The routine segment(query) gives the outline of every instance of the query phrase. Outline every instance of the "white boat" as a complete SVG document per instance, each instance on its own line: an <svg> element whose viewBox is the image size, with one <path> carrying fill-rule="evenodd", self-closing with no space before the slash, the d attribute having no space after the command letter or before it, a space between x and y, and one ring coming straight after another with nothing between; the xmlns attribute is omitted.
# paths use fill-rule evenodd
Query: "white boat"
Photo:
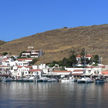
<svg viewBox="0 0 108 108"><path fill-rule="evenodd" d="M72 82L76 82L78 80L72 76L73 77L69 77L69 81Z"/></svg>
<svg viewBox="0 0 108 108"><path fill-rule="evenodd" d="M53 78L49 78L48 81L49 82L57 82L57 79Z"/></svg>
<svg viewBox="0 0 108 108"><path fill-rule="evenodd" d="M37 82L48 82L49 78L45 77L39 77L41 78L37 79Z"/></svg>
<svg viewBox="0 0 108 108"><path fill-rule="evenodd" d="M36 77L32 76L31 77L30 76L28 80L31 81L36 81Z"/></svg>
<svg viewBox="0 0 108 108"><path fill-rule="evenodd" d="M87 77L82 77L81 79L77 79L77 82L80 83L93 83L93 80L91 78Z"/></svg>
<svg viewBox="0 0 108 108"><path fill-rule="evenodd" d="M2 82L9 82L13 81L13 79L9 77L8 78L4 77L2 78Z"/></svg>
<svg viewBox="0 0 108 108"><path fill-rule="evenodd" d="M66 83L70 82L70 80L66 78L62 78L64 79L60 79L61 84L62 83Z"/></svg>
<svg viewBox="0 0 108 108"><path fill-rule="evenodd" d="M65 77L60 79L60 82L64 83L67 82L75 82L76 80L73 76L68 78Z"/></svg>

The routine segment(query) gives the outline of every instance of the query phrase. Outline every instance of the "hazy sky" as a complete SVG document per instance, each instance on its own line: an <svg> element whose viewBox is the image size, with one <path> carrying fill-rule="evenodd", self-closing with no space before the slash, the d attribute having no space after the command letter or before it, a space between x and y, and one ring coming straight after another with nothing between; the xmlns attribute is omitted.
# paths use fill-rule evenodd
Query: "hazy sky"
<svg viewBox="0 0 108 108"><path fill-rule="evenodd" d="M108 24L108 0L0 0L0 40L3 40L8 41L12 40L26 36L41 32L58 28L69 27L73 27L90 25L107 24Z"/></svg>

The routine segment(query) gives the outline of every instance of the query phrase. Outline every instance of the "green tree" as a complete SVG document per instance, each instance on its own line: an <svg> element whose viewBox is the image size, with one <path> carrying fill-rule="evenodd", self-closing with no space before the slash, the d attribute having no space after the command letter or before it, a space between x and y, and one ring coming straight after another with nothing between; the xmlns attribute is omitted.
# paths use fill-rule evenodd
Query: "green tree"
<svg viewBox="0 0 108 108"><path fill-rule="evenodd" d="M64 57L62 61L59 62L59 65L62 66L66 66L68 63L68 59Z"/></svg>
<svg viewBox="0 0 108 108"><path fill-rule="evenodd" d="M19 55L19 58L21 58L23 52L24 53L27 51L22 51Z"/></svg>
<svg viewBox="0 0 108 108"><path fill-rule="evenodd" d="M86 52L84 47L81 51L80 55L83 57L86 55Z"/></svg>
<svg viewBox="0 0 108 108"><path fill-rule="evenodd" d="M17 59L13 56L10 57L15 61Z"/></svg>
<svg viewBox="0 0 108 108"><path fill-rule="evenodd" d="M94 55L93 58L93 63L94 61L96 65L97 64L99 63L99 55Z"/></svg>
<svg viewBox="0 0 108 108"><path fill-rule="evenodd" d="M2 55L4 55L4 56L8 54L7 52L3 52Z"/></svg>
<svg viewBox="0 0 108 108"><path fill-rule="evenodd" d="M77 64L76 56L77 55L73 54L69 57L69 62L70 66L74 67L75 65L76 64Z"/></svg>
<svg viewBox="0 0 108 108"><path fill-rule="evenodd" d="M30 65L34 65L38 60L39 59L35 58L30 62Z"/></svg>

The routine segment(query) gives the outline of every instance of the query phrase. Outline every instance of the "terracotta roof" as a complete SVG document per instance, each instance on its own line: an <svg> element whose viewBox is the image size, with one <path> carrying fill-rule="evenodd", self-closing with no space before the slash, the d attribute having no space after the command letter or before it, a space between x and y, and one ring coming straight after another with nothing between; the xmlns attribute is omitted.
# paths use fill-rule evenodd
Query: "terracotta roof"
<svg viewBox="0 0 108 108"><path fill-rule="evenodd" d="M3 61L9 60L8 59L8 58L4 58Z"/></svg>
<svg viewBox="0 0 108 108"><path fill-rule="evenodd" d="M25 67L26 68L32 68L32 66L16 66L19 68Z"/></svg>
<svg viewBox="0 0 108 108"><path fill-rule="evenodd" d="M81 55L77 55L76 57L81 57Z"/></svg>
<svg viewBox="0 0 108 108"><path fill-rule="evenodd" d="M105 68L105 66L104 66L100 66L98 67Z"/></svg>
<svg viewBox="0 0 108 108"><path fill-rule="evenodd" d="M52 72L70 72L72 71L60 70L56 70L54 71Z"/></svg>
<svg viewBox="0 0 108 108"><path fill-rule="evenodd" d="M94 68L96 66L86 66L86 68Z"/></svg>
<svg viewBox="0 0 108 108"><path fill-rule="evenodd" d="M86 57L92 57L92 55L88 54L87 53ZM81 57L81 55L77 55L76 57Z"/></svg>
<svg viewBox="0 0 108 108"><path fill-rule="evenodd" d="M88 54L87 53L86 57L92 57L92 55Z"/></svg>
<svg viewBox="0 0 108 108"><path fill-rule="evenodd" d="M74 72L80 72L85 70L74 70Z"/></svg>
<svg viewBox="0 0 108 108"><path fill-rule="evenodd" d="M101 72L103 75L108 75L108 70L105 70Z"/></svg>
<svg viewBox="0 0 108 108"><path fill-rule="evenodd" d="M31 60L33 59L31 58L24 58L20 59L16 59L19 61Z"/></svg>
<svg viewBox="0 0 108 108"><path fill-rule="evenodd" d="M8 67L10 66L6 66L0 65L0 67Z"/></svg>
<svg viewBox="0 0 108 108"><path fill-rule="evenodd" d="M41 69L31 69L30 72L42 71L41 70Z"/></svg>

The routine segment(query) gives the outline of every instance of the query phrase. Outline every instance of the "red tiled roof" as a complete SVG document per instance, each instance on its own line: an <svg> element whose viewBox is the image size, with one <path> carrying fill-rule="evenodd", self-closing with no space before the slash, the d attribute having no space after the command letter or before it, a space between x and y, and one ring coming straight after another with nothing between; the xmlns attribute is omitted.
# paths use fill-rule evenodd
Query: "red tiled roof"
<svg viewBox="0 0 108 108"><path fill-rule="evenodd" d="M80 72L85 70L74 70L74 72Z"/></svg>
<svg viewBox="0 0 108 108"><path fill-rule="evenodd" d="M81 57L81 55L77 55L76 57Z"/></svg>
<svg viewBox="0 0 108 108"><path fill-rule="evenodd" d="M41 70L41 69L31 69L30 72L42 71Z"/></svg>
<svg viewBox="0 0 108 108"><path fill-rule="evenodd" d="M4 58L3 61L9 60L8 59L8 58Z"/></svg>
<svg viewBox="0 0 108 108"><path fill-rule="evenodd" d="M108 75L108 70L106 70L104 71L100 72L104 75Z"/></svg>
<svg viewBox="0 0 108 108"><path fill-rule="evenodd" d="M20 59L16 59L19 61L31 60L33 59L31 58L24 58Z"/></svg>
<svg viewBox="0 0 108 108"><path fill-rule="evenodd" d="M105 66L104 66L100 66L98 67L105 68Z"/></svg>
<svg viewBox="0 0 108 108"><path fill-rule="evenodd" d="M60 70L56 70L54 71L52 72L70 72L72 71Z"/></svg>
<svg viewBox="0 0 108 108"><path fill-rule="evenodd" d="M6 66L0 65L0 67L8 67L10 66Z"/></svg>
<svg viewBox="0 0 108 108"><path fill-rule="evenodd" d="M94 68L96 66L86 66L86 68Z"/></svg>
<svg viewBox="0 0 108 108"><path fill-rule="evenodd" d="M19 68L25 67L26 68L32 68L32 66L16 66Z"/></svg>
<svg viewBox="0 0 108 108"><path fill-rule="evenodd" d="M89 54L87 55L85 56L87 57L91 57L93 56Z"/></svg>

